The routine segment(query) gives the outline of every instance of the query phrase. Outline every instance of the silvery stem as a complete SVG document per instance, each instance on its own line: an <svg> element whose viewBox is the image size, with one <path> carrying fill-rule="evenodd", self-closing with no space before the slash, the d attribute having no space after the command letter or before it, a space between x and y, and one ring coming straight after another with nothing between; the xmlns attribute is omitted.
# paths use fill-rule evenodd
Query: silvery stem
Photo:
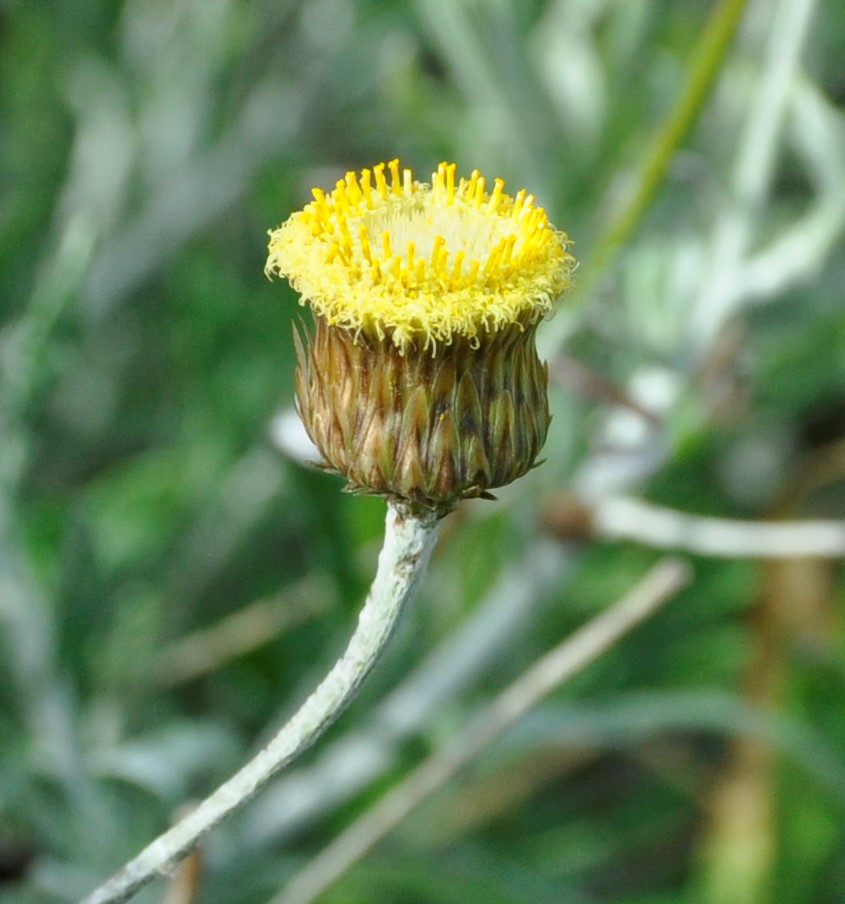
<svg viewBox="0 0 845 904"><path fill-rule="evenodd" d="M228 815L255 795L264 784L315 742L345 709L380 657L391 637L403 610L414 594L436 538L437 517L433 514L418 515L397 504L388 503L384 545L379 558L376 575L360 615L357 627L343 655L318 687L264 749L177 824L165 832L84 899L80 904L117 904L127 900L154 877L165 873L193 850L201 839Z"/></svg>

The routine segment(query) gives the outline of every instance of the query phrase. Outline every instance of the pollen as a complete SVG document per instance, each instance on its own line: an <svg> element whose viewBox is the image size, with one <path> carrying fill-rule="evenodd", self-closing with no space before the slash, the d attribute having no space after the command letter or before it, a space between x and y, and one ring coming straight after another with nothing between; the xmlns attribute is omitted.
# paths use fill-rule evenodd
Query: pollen
<svg viewBox="0 0 845 904"><path fill-rule="evenodd" d="M501 179L495 179L489 192L487 180L476 170L467 178L456 176L456 163L440 163L429 184L416 181L411 170L394 160L340 178L330 194L315 187L312 201L271 233L265 273L287 277L302 299L333 326L388 339L403 353L411 346L432 349L461 335L471 340L514 324L523 327L550 313L558 296L569 287L576 260L568 253L569 238L550 224L545 211L525 190L510 198Z"/></svg>

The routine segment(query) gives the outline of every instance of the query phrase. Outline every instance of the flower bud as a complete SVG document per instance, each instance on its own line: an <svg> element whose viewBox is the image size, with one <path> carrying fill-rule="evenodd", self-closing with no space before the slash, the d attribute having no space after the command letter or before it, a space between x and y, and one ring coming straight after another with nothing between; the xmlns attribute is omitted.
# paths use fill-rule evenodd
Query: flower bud
<svg viewBox="0 0 845 904"><path fill-rule="evenodd" d="M539 360L534 341L538 323L569 284L575 261L567 251L568 238L550 226L545 213L523 190L511 199L498 179L489 193L479 172L455 182L455 164L441 164L429 185L417 182L394 161L360 173L348 173L329 196L315 188L314 200L271 234L266 273L286 276L314 313L315 328L297 335L296 403L307 432L323 457L325 466L346 476L352 491L373 493L445 513L465 497L489 497L489 490L512 482L534 465L548 431L547 367Z"/></svg>

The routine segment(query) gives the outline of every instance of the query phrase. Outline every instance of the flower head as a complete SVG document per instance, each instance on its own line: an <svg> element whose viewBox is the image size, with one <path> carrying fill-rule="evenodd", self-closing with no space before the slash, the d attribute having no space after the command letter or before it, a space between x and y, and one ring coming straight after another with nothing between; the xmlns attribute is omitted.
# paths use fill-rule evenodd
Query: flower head
<svg viewBox="0 0 845 904"><path fill-rule="evenodd" d="M328 466L347 476L352 487L446 512L465 496L489 496L488 489L509 483L532 467L545 439L549 421L546 367L538 359L534 343L535 326L569 285L574 263L567 236L551 227L544 210L524 191L508 197L499 178L488 192L486 180L475 170L469 178L456 179L456 165L441 163L429 184L420 183L395 160L340 179L330 195L314 188L314 200L271 233L266 273L286 276L315 313L316 334L297 339L297 399L300 416Z"/></svg>
<svg viewBox="0 0 845 904"><path fill-rule="evenodd" d="M556 299L569 284L574 260L567 252L568 237L552 228L545 213L524 190L512 198L503 192L504 180L496 179L488 193L485 179L477 171L456 181L456 164L441 163L428 185L414 181L410 168L400 171L398 159L340 179L331 195L314 188L314 200L271 234L266 272L287 276L293 286L330 325L389 339L403 352L411 345L428 350L459 335L475 341L482 332L495 332L509 324L532 323L551 311Z"/></svg>

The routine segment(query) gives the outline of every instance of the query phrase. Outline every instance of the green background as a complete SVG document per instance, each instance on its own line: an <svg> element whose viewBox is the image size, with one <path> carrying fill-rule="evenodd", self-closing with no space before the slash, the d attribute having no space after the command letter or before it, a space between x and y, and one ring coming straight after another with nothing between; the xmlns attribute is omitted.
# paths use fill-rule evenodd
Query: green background
<svg viewBox="0 0 845 904"><path fill-rule="evenodd" d="M263 278L267 231L346 171L398 156L424 178L443 158L534 192L581 259L577 289L539 335L551 363L554 422L542 466L492 502L468 502L447 521L419 600L362 696L303 763L207 841L196 904L265 904L306 862L421 761L451 742L492 697L553 645L636 583L663 551L586 535L571 496L626 493L686 512L751 520L845 517L845 8L836 0L763 0L717 4L695 0L73 0L0 1L0 902L19 904L74 902L241 764L309 691L343 648L376 564L385 504L341 493L341 480L305 469L291 451L292 320L301 311L288 285ZM833 559L750 560L689 555L695 580L664 610L535 710L383 841L319 900L331 904L571 902L575 904L840 904L845 901L845 641L841 563ZM137 900L163 901L163 882Z"/></svg>

